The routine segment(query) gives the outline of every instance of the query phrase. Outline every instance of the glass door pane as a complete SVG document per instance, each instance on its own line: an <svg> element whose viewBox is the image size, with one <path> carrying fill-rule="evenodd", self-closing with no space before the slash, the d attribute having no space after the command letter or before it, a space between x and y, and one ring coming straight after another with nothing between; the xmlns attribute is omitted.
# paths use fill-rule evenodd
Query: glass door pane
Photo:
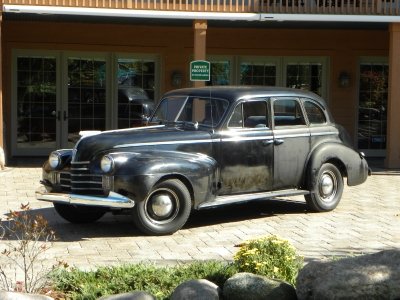
<svg viewBox="0 0 400 300"><path fill-rule="evenodd" d="M210 77L210 81L206 81L206 85L210 86L223 85L229 85L230 83L230 74L231 70L230 61L220 60L222 61L211 61Z"/></svg>
<svg viewBox="0 0 400 300"><path fill-rule="evenodd" d="M16 144L17 152L28 150L25 154L33 154L38 153L37 149L41 149L45 154L47 150L55 149L57 145L56 136L57 109L56 68L56 57L48 56L19 56L16 58L17 64L17 68L16 72L17 76L16 90L17 108L17 133Z"/></svg>
<svg viewBox="0 0 400 300"><path fill-rule="evenodd" d="M276 64L272 63L256 62L242 62L240 65L240 85L259 85L272 86L276 86L277 82L276 83L277 75L277 68Z"/></svg>
<svg viewBox="0 0 400 300"><path fill-rule="evenodd" d="M118 128L125 128L141 126L145 118L148 117L154 107L155 85L155 76L156 62L153 60L133 59L121 58L118 61L117 78L118 76Z"/></svg>
<svg viewBox="0 0 400 300"><path fill-rule="evenodd" d="M322 94L322 64L316 63L288 63L286 66L286 86L288 87L307 90L315 93L321 96Z"/></svg>
<svg viewBox="0 0 400 300"><path fill-rule="evenodd" d="M61 117L64 122L68 121L68 146L72 148L79 138L79 132L83 130L106 130L106 63L105 59L89 58L71 57L67 59L68 69L68 111L63 111Z"/></svg>
<svg viewBox="0 0 400 300"><path fill-rule="evenodd" d="M386 148L386 136L387 114L388 82L388 64L384 63L361 63L360 66L359 99L358 118L358 149L366 150L367 154L374 155L378 154L383 155Z"/></svg>

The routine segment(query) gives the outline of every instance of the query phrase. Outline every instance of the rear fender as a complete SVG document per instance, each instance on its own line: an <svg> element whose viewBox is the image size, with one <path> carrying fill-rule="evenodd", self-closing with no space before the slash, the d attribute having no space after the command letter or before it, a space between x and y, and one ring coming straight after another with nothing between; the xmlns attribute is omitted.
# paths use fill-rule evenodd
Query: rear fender
<svg viewBox="0 0 400 300"><path fill-rule="evenodd" d="M341 171L343 176L347 176L347 184L350 186L358 185L366 181L368 174L368 165L362 154L343 144L337 143L326 143L318 146L312 153L309 160L307 171L307 178L312 181L316 180L316 175L321 166L327 162L335 164ZM313 186L316 183L308 181L309 185Z"/></svg>

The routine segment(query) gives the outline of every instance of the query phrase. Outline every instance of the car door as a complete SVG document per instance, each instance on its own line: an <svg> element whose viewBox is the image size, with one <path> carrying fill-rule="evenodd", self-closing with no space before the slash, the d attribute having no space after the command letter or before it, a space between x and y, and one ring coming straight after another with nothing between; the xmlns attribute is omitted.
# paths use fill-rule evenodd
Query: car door
<svg viewBox="0 0 400 300"><path fill-rule="evenodd" d="M295 97L279 97L272 100L273 113L274 143L274 190L278 189L295 188L300 186L308 155L310 151L310 133L301 105L300 100Z"/></svg>
<svg viewBox="0 0 400 300"><path fill-rule="evenodd" d="M273 177L273 137L269 117L269 101L264 99L260 100L251 100L240 103L236 106L227 124L227 129L220 132L219 154L220 176L220 185L219 194L224 195L266 191L272 189Z"/></svg>

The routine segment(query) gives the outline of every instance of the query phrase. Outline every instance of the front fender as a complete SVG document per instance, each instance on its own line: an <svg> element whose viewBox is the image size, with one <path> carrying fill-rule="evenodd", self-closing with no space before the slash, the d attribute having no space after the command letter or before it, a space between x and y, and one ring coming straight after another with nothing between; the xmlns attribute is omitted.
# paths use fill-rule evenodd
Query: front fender
<svg viewBox="0 0 400 300"><path fill-rule="evenodd" d="M111 174L114 178L114 191L121 189L125 190L129 193L135 195L135 199L144 200L155 184L164 178L171 177L180 178L187 186L192 195L195 202L195 206L209 198L212 194L213 181L214 183L217 164L215 160L204 154L173 151L147 151L145 152L119 152L107 154L114 159L114 167Z"/></svg>
<svg viewBox="0 0 400 300"><path fill-rule="evenodd" d="M340 168L344 167L345 174L343 175L347 176L347 184L350 186L358 185L366 181L369 173L369 170L367 162L361 153L357 152L353 149L343 144L337 143L326 143L318 146L312 153L309 160L307 178L315 178L315 175L323 164L329 162L336 164Z"/></svg>

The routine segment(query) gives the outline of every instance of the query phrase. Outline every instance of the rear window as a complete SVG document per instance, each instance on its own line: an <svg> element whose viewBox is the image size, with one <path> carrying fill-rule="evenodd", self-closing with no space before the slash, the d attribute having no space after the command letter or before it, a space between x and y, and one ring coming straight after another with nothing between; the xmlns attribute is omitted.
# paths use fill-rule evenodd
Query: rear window
<svg viewBox="0 0 400 300"><path fill-rule="evenodd" d="M307 115L310 124L325 124L326 122L326 118L324 113L320 107L316 104L310 101L306 101L305 100L304 105Z"/></svg>

